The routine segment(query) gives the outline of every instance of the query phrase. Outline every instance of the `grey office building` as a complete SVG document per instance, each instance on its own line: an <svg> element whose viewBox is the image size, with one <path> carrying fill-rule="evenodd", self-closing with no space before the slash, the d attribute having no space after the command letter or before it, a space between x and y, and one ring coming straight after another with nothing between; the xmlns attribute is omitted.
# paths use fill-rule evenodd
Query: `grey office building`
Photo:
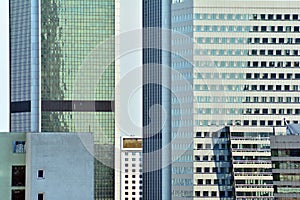
<svg viewBox="0 0 300 200"><path fill-rule="evenodd" d="M300 170L299 172L300 164L300 150L299 146L300 142L300 135L299 134L295 135L279 135L271 137L271 152L273 180L274 194L274 199L279 200L300 199Z"/></svg>
<svg viewBox="0 0 300 200"><path fill-rule="evenodd" d="M153 1L143 1L143 89L143 199L148 200L165 200L170 199L170 177L171 173L170 168L170 140L171 136L170 121L170 55L170 35L169 31L170 25L170 10L171 2L163 0L157 0Z"/></svg>

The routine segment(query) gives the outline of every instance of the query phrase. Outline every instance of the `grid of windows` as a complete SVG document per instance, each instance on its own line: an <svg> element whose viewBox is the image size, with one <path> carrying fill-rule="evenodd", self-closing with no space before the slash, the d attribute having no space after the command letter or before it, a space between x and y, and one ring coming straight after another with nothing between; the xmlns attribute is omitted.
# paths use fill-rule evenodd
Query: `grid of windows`
<svg viewBox="0 0 300 200"><path fill-rule="evenodd" d="M186 37L176 36L172 38L172 44L174 55L172 61L172 68L180 72L182 76L176 75L171 76L174 83L172 87L179 97L172 99L172 127L186 129L190 126L194 126L194 177L194 197L198 198L209 197L228 197L237 196L237 199L249 199L253 197L264 196L264 199L273 199L273 190L270 184L270 155L269 146L250 146L254 144L269 143L262 138L245 141L241 138L236 139L237 144L242 139L246 146L232 146L235 155L246 155L239 157L224 153L231 148L226 144L226 140L219 135L214 139L212 130L221 129L225 126L260 128L264 128L268 126L284 126L283 117L298 124L300 111L298 94L300 82L298 54L300 41L299 34L300 20L297 8L293 10L274 6L264 1L258 8L245 9L246 5L239 5L226 1L226 7L215 5L211 7L195 1L192 8L184 3L174 5L174 13L172 13L172 30L185 34ZM220 179L232 186L231 174L237 176L239 181L244 176L253 176L254 182L237 182L238 186L234 195L231 188L225 189L214 185ZM189 88L175 83L184 80L190 82L193 92L193 106L192 111L184 104L191 100L184 96ZM257 168L253 167L250 172L242 166L246 164L261 165ZM225 178L216 178L221 172L230 175ZM249 192L249 188L260 188L259 192ZM193 123L187 117L189 112L193 114ZM227 166L220 167L216 164L223 163ZM230 166L232 162L236 162L234 167ZM265 171L256 171L260 167ZM257 176L258 172L266 175ZM260 152L253 151L258 148ZM242 165L238 169L236 165ZM191 64L193 69L190 73Z"/></svg>
<svg viewBox="0 0 300 200"><path fill-rule="evenodd" d="M114 82L115 78L114 69L114 53L115 47L114 40L111 39L115 32L115 1L110 0L100 1L50 1L44 0L41 4L41 96L42 100L89 100L93 101L100 100L114 100ZM57 112L53 112L42 112L42 131L54 131L86 132L87 130L94 133L95 151L97 162L95 162L95 199L114 199L114 126L114 112ZM89 57L101 42L104 43L97 59ZM90 61L96 64L94 67L84 61L87 59L94 59ZM99 66L106 64L101 60L104 56L108 61L106 66ZM104 69L99 73L99 67ZM90 80L96 78L98 77L98 81ZM99 74L99 77L94 75Z"/></svg>
<svg viewBox="0 0 300 200"><path fill-rule="evenodd" d="M142 174L142 151L140 150L133 150L123 149L121 155L121 183L120 187L122 188L121 193L121 199L124 200L141 200L142 198L142 189L143 183Z"/></svg>

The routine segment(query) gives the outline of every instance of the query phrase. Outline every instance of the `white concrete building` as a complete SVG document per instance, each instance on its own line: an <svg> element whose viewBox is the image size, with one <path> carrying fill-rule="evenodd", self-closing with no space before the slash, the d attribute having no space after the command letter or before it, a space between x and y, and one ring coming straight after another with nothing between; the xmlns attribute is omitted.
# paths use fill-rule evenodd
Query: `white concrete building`
<svg viewBox="0 0 300 200"><path fill-rule="evenodd" d="M121 139L120 167L121 177L120 192L121 190L121 200L142 200L142 184L143 186L142 177L142 173L143 175L142 168L142 138L133 136L122 136Z"/></svg>
<svg viewBox="0 0 300 200"><path fill-rule="evenodd" d="M300 119L299 89L300 81L299 60L300 1L243 1L229 0L225 1L213 0L180 0L173 1L172 8L172 66L173 70L172 79L172 90L175 94L172 98L172 140L176 151L181 148L190 154L180 170L180 164L183 160L177 159L172 166L172 194L174 199L232 199L237 194L231 186L230 165L230 153L228 149L228 139L230 131L224 130L224 127L256 127L261 128L277 126L284 126L284 118L293 123L299 123ZM261 188L261 197L254 198L273 199L269 187ZM223 165L220 173L215 167L216 163ZM182 138L193 140L193 142L180 142ZM191 144L194 150L192 155L187 144ZM215 180L222 173L221 183ZM193 175L189 172L193 162ZM270 192L266 198L264 192ZM188 165L188 170L183 168ZM233 154L239 154L238 150ZM245 198L251 200L251 196ZM190 155L194 156L192 161Z"/></svg>

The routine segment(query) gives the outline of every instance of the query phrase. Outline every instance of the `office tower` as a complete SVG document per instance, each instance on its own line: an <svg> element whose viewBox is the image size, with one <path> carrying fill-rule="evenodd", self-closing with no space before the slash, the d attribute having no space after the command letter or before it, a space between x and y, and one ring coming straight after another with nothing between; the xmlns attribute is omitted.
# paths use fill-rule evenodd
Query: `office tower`
<svg viewBox="0 0 300 200"><path fill-rule="evenodd" d="M76 200L80 200L85 199L90 200L94 200L94 167L93 146L93 135L90 133L54 133L50 132L46 133L0 133L0 138L1 150L0 157L1 161L0 165L1 173L0 186L1 199L17 200L34 199L39 200L50 199L57 200L70 198ZM85 139L83 143L81 139Z"/></svg>
<svg viewBox="0 0 300 200"><path fill-rule="evenodd" d="M143 199L148 200L166 200L170 199L170 181L171 171L170 164L170 141L171 137L170 120L170 67L171 62L170 57L170 11L171 5L169 1L163 0L155 1L143 1Z"/></svg>
<svg viewBox="0 0 300 200"><path fill-rule="evenodd" d="M95 145L95 199L114 199L115 177L114 166L115 144L118 148L119 132L115 125L118 121L118 107L114 105L118 100L117 84L119 72L118 61L114 60L118 42L114 40L114 35L118 34L119 25L119 2L112 0L90 1L52 1L42 0L24 1L10 0L10 30L10 131L15 132L93 132Z"/></svg>
<svg viewBox="0 0 300 200"><path fill-rule="evenodd" d="M120 165L121 177L121 183L119 186L121 189L121 200L136 199L142 199L142 163L142 138L131 136L125 136L121 138L121 155L120 159L121 161Z"/></svg>
<svg viewBox="0 0 300 200"><path fill-rule="evenodd" d="M273 177L274 195L274 199L277 200L300 199L300 193L299 189L300 185L300 176L299 172L300 162L300 151L299 146L300 140L299 133L293 135L277 135L271 137L272 168Z"/></svg>
<svg viewBox="0 0 300 200"><path fill-rule="evenodd" d="M235 177L229 176L231 157L223 156L221 149L228 153L227 140L231 133L226 131L226 127L246 127L243 134L247 135L254 126L260 128L278 126L284 126L284 118L294 123L298 123L300 110L298 93L299 89L299 48L300 4L296 1L283 2L279 1L211 1L206 0L200 1L187 0L183 1L173 1L172 8L172 30L178 35L172 38L172 52L176 55L172 57L172 69L180 72L182 76L172 76L172 89L185 91L187 87L181 87L175 84L180 79L190 82L192 90L191 120L183 121L173 117L175 114L184 115L188 113L185 107L179 108L174 107L178 102L172 103L172 130L192 126L194 137L194 171L193 186L188 182L184 190L189 191L188 187L194 187L194 197L214 199L224 198L233 200L235 193L234 188L230 188L230 182ZM179 198L183 191L176 186L185 183L183 179L174 181L176 175L172 174L173 182L172 189L173 197ZM214 165L224 163L223 183L214 183L214 179L220 179L220 174L215 171ZM270 189L266 187L269 197L251 197L245 192L244 199L258 198L273 199ZM191 101L183 93L177 97L183 102ZM190 177L190 171L182 171L180 176ZM256 185L251 183L248 190L256 190ZM194 173L198 170L207 168L207 172ZM219 143L219 151L214 150L215 143ZM229 134L219 138L218 142L213 138L222 136L220 134ZM187 137L191 137L191 132L186 132ZM259 182L258 187L262 187ZM264 193L263 188L260 192Z"/></svg>

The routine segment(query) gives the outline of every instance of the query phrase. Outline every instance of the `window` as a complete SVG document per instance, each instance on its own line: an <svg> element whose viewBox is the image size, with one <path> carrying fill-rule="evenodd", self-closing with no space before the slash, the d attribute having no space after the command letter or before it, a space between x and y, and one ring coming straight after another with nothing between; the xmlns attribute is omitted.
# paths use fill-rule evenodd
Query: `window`
<svg viewBox="0 0 300 200"><path fill-rule="evenodd" d="M44 200L44 193L38 193L38 200Z"/></svg>
<svg viewBox="0 0 300 200"><path fill-rule="evenodd" d="M281 85L276 85L276 91L280 91L281 89Z"/></svg>
<svg viewBox="0 0 300 200"><path fill-rule="evenodd" d="M281 20L282 18L283 17L279 14L277 14L276 17L277 20Z"/></svg>
<svg viewBox="0 0 300 200"><path fill-rule="evenodd" d="M198 185L202 185L203 183L203 179L198 179L197 182Z"/></svg>
<svg viewBox="0 0 300 200"><path fill-rule="evenodd" d="M12 166L12 186L25 186L25 166Z"/></svg>
<svg viewBox="0 0 300 200"><path fill-rule="evenodd" d="M268 38L263 38L263 44L267 44L268 42Z"/></svg>
<svg viewBox="0 0 300 200"><path fill-rule="evenodd" d="M262 109L262 113L264 114L268 114L268 109Z"/></svg>
<svg viewBox="0 0 300 200"><path fill-rule="evenodd" d="M274 15L272 14L268 14L268 18L269 20L273 20L274 19Z"/></svg>
<svg viewBox="0 0 300 200"><path fill-rule="evenodd" d="M37 175L38 178L44 178L44 170L38 170Z"/></svg>
<svg viewBox="0 0 300 200"><path fill-rule="evenodd" d="M206 197L208 196L208 191L203 191L203 196L207 196Z"/></svg>
<svg viewBox="0 0 300 200"><path fill-rule="evenodd" d="M204 170L205 173L209 173L210 172L210 168L209 167L205 167Z"/></svg>
<svg viewBox="0 0 300 200"><path fill-rule="evenodd" d="M25 153L25 141L14 141L13 144L13 153Z"/></svg>
<svg viewBox="0 0 300 200"><path fill-rule="evenodd" d="M25 200L25 190L12 190L11 193L11 200Z"/></svg>
<svg viewBox="0 0 300 200"><path fill-rule="evenodd" d="M284 17L285 20L289 20L290 19L290 15L289 14L285 14Z"/></svg>
<svg viewBox="0 0 300 200"><path fill-rule="evenodd" d="M215 197L216 195L217 197L217 192L216 191L212 191L211 194L211 196Z"/></svg>
<svg viewBox="0 0 300 200"><path fill-rule="evenodd" d="M206 182L207 185L210 185L211 184L211 180L209 179L207 179Z"/></svg>

